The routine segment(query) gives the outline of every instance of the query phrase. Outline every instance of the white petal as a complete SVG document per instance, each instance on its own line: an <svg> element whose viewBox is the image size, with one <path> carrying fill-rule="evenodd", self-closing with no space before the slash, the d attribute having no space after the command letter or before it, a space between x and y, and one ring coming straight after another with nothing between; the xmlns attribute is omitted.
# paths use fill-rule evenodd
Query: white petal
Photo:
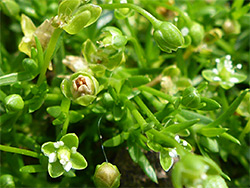
<svg viewBox="0 0 250 188"><path fill-rule="evenodd" d="M49 157L49 163L51 163L56 162L57 158L56 157L56 153L54 152L50 154Z"/></svg>
<svg viewBox="0 0 250 188"><path fill-rule="evenodd" d="M68 172L72 167L72 163L71 162L67 162L67 164L63 166L64 170Z"/></svg>
<svg viewBox="0 0 250 188"><path fill-rule="evenodd" d="M71 150L72 153L76 153L77 148L76 147L72 147Z"/></svg>
<svg viewBox="0 0 250 188"><path fill-rule="evenodd" d="M236 83L240 81L236 78L234 77L232 77L231 79L230 77L230 82Z"/></svg>

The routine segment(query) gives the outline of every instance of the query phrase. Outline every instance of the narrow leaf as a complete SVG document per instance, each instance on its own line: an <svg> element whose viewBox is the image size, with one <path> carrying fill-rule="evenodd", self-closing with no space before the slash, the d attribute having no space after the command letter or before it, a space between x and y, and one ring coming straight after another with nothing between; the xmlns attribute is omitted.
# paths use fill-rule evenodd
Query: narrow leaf
<svg viewBox="0 0 250 188"><path fill-rule="evenodd" d="M48 170L41 165L26 165L28 166L24 166L20 168L20 172L29 173L31 173L44 172Z"/></svg>

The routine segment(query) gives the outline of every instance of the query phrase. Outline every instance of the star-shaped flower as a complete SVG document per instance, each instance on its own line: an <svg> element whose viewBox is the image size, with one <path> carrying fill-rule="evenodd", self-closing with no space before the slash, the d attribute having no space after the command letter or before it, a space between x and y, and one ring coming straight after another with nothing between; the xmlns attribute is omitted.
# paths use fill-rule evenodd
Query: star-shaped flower
<svg viewBox="0 0 250 188"><path fill-rule="evenodd" d="M215 60L216 64L216 68L215 68L211 70L204 70L202 73L203 77L208 81L218 83L221 87L225 89L229 89L235 85L233 84L239 83L244 81L247 77L246 75L240 73L236 73L235 70L236 68L241 69L242 65L240 64L236 65L236 67L233 67L230 54L220 59L217 59Z"/></svg>
<svg viewBox="0 0 250 188"><path fill-rule="evenodd" d="M62 175L65 171L67 172L71 170L72 169L81 170L86 168L87 166L87 162L83 156L78 152L77 153L77 148L79 144L78 137L73 133L69 133L64 136L59 140L61 141L53 142L47 142L43 144L41 149L45 156L47 156L49 161L48 168L49 175L53 178L56 178Z"/></svg>

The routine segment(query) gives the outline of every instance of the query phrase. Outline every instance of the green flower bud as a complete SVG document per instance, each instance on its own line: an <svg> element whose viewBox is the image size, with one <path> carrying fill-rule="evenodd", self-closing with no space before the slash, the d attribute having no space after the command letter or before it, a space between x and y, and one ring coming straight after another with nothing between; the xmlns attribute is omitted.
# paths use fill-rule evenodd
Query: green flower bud
<svg viewBox="0 0 250 188"><path fill-rule="evenodd" d="M5 175L1 175L0 180L0 187L5 188L14 188L15 186L15 184L13 176L9 174L3 174Z"/></svg>
<svg viewBox="0 0 250 188"><path fill-rule="evenodd" d="M96 21L99 17L102 11L101 7L97 5L89 4L85 4L81 6L80 7L81 1L82 0L73 0L75 1L69 0L65 0L60 3L59 7L58 14L59 15L54 18L54 24L55 26L63 28L67 33L71 34L75 34L79 32L82 29L90 25Z"/></svg>
<svg viewBox="0 0 250 188"><path fill-rule="evenodd" d="M204 188L226 188L228 187L225 181L221 176L217 175L211 175L209 176L208 176L206 180L203 181L202 186Z"/></svg>
<svg viewBox="0 0 250 188"><path fill-rule="evenodd" d="M97 80L91 75L88 73L83 72L79 72L71 75L69 79L67 78L63 80L61 84L61 88L63 93L66 97L83 106L86 106L92 103L96 97L97 94L99 90L99 84Z"/></svg>
<svg viewBox="0 0 250 188"><path fill-rule="evenodd" d="M201 103L201 98L199 92L193 87L189 87L187 88L183 91L183 95L181 96L183 96L182 101L181 100L182 105L187 106L185 107L195 108L199 107Z"/></svg>
<svg viewBox="0 0 250 188"><path fill-rule="evenodd" d="M14 17L18 16L19 12L20 12L20 8L18 4L13 0L2 0L0 3L2 11L7 15L10 16L14 16Z"/></svg>
<svg viewBox="0 0 250 188"><path fill-rule="evenodd" d="M190 34L192 41L192 43L194 46L198 46L203 40L204 36L204 30L203 26L195 22L193 22L189 30L189 36Z"/></svg>
<svg viewBox="0 0 250 188"><path fill-rule="evenodd" d="M181 47L184 43L184 39L181 33L177 27L171 23L169 22L161 22L159 25L159 27L155 28L155 30L153 34L154 38L161 50L166 52L171 53L172 51L176 51L178 47Z"/></svg>
<svg viewBox="0 0 250 188"><path fill-rule="evenodd" d="M107 162L103 162L101 165L97 165L94 176L94 182L96 186L96 187L111 188L115 188L119 187L120 183L120 177L121 175L118 169L115 165L111 165L113 164Z"/></svg>
<svg viewBox="0 0 250 188"><path fill-rule="evenodd" d="M6 107L8 110L8 111L12 112L16 112L22 110L24 106L24 102L21 96L16 94L12 94L12 95L7 96L4 100Z"/></svg>
<svg viewBox="0 0 250 188"><path fill-rule="evenodd" d="M225 33L230 34L239 34L241 30L241 27L237 20L233 20L227 19L222 26L222 27L225 32Z"/></svg>
<svg viewBox="0 0 250 188"><path fill-rule="evenodd" d="M36 74L37 76L39 69L38 71L38 66L37 61L36 63L33 59L27 58L25 58L22 62L23 66L26 72L27 71L29 73L30 73L35 76Z"/></svg>

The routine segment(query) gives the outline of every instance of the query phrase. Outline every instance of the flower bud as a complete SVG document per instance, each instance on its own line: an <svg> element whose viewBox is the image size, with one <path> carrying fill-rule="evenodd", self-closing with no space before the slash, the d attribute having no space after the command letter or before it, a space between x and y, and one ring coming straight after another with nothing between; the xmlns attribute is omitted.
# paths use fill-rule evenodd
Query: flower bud
<svg viewBox="0 0 250 188"><path fill-rule="evenodd" d="M181 96L183 96L182 101L181 100L182 105L187 106L185 107L195 108L200 106L201 100L199 92L193 87L189 87L187 88L183 91L183 95Z"/></svg>
<svg viewBox="0 0 250 188"><path fill-rule="evenodd" d="M161 22L159 26L160 27L155 28L155 30L153 34L154 38L161 50L166 52L171 53L172 51L176 51L178 47L181 47L184 43L184 39L181 33L177 27L171 23L169 22Z"/></svg>
<svg viewBox="0 0 250 188"><path fill-rule="evenodd" d="M113 164L107 162L103 162L101 165L97 165L94 176L94 182L97 188L98 187L111 188L115 188L119 187L120 183L120 177L121 175L118 169L115 165L111 165Z"/></svg>
<svg viewBox="0 0 250 188"><path fill-rule="evenodd" d="M228 187L225 181L221 176L217 175L211 175L207 177L206 180L203 181L202 186L202 187L207 188L226 188Z"/></svg>
<svg viewBox="0 0 250 188"><path fill-rule="evenodd" d="M69 79L67 79L67 78L62 81L61 86L62 91L65 96L66 97L83 106L86 106L92 103L96 97L97 94L99 89L99 84L95 78L91 75L88 73L83 72L79 72L71 75Z"/></svg>
<svg viewBox="0 0 250 188"><path fill-rule="evenodd" d="M198 46L202 41L204 37L204 31L203 26L195 22L193 22L189 30L189 35L190 35L192 40L192 44L195 46Z"/></svg>
<svg viewBox="0 0 250 188"><path fill-rule="evenodd" d="M33 75L37 75L38 73L38 66L37 61L36 63L33 59L27 58L25 58L22 62L23 66L26 72L27 71L29 73L31 73Z"/></svg>
<svg viewBox="0 0 250 188"><path fill-rule="evenodd" d="M117 19L124 19L133 15L134 14L134 10L127 8L118 8L120 9L115 9L114 14ZM130 2L129 2L126 0L115 0L112 2L117 3L132 3L134 2L130 0Z"/></svg>
<svg viewBox="0 0 250 188"><path fill-rule="evenodd" d="M225 32L225 33L230 34L239 34L241 29L241 27L237 20L233 20L227 19L222 26L222 27Z"/></svg>
<svg viewBox="0 0 250 188"><path fill-rule="evenodd" d="M6 107L10 112L16 112L22 110L24 106L24 102L21 96L16 94L12 94L12 95L7 96L4 100Z"/></svg>
<svg viewBox="0 0 250 188"><path fill-rule="evenodd" d="M0 6L2 10L6 15L10 16L14 16L14 17L18 16L19 12L20 12L20 8L18 4L13 0L2 0L0 3L1 6Z"/></svg>

